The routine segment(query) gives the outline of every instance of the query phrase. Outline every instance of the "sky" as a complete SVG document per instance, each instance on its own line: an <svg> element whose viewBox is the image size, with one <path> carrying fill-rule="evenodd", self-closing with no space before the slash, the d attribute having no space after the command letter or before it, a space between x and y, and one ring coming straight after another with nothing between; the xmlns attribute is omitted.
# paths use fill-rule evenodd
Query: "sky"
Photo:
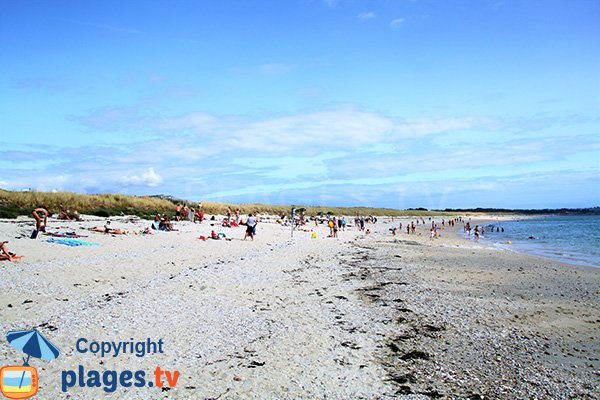
<svg viewBox="0 0 600 400"><path fill-rule="evenodd" d="M438 209L480 207L517 208L600 207L600 1L594 0L174 0L34 0L2 0L0 10L0 188L11 190L77 191L85 193L170 194L183 199L227 202Z"/></svg>

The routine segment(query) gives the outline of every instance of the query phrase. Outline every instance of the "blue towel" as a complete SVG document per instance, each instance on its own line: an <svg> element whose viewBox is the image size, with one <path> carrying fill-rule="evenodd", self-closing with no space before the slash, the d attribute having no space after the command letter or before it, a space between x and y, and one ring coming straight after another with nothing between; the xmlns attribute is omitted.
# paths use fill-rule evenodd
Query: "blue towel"
<svg viewBox="0 0 600 400"><path fill-rule="evenodd" d="M78 246L97 246L100 244L96 243L89 242L73 239L55 239L51 238L46 242L55 243L66 245L71 247Z"/></svg>

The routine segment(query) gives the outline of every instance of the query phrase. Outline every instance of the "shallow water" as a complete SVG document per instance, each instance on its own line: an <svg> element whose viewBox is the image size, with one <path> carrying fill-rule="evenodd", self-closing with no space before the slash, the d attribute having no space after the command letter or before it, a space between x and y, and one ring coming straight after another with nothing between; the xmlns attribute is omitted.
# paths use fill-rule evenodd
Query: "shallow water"
<svg viewBox="0 0 600 400"><path fill-rule="evenodd" d="M545 217L489 223L484 225L485 234L481 241L490 243L496 246L530 254L537 255L572 264L600 267L600 216L549 216ZM504 232L497 232L497 228L504 228Z"/></svg>

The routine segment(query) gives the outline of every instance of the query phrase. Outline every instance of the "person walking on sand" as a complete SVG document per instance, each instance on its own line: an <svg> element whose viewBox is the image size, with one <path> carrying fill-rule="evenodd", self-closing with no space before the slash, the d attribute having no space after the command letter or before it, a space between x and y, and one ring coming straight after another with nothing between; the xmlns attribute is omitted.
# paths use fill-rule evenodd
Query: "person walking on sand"
<svg viewBox="0 0 600 400"><path fill-rule="evenodd" d="M250 237L253 242L254 238L254 231L256 224L256 219L252 214L248 214L248 218L246 222L247 227L246 230L244 239L245 241L247 237Z"/></svg>

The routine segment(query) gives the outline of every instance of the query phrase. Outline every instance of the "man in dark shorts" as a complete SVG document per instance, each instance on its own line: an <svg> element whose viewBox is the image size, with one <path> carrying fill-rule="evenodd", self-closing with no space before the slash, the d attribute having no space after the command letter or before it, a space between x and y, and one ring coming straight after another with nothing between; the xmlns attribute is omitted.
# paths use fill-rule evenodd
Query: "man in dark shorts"
<svg viewBox="0 0 600 400"><path fill-rule="evenodd" d="M248 217L246 225L247 225L244 240L248 237L251 237L252 240L254 240L254 231L256 224L256 218L251 214L249 214Z"/></svg>

